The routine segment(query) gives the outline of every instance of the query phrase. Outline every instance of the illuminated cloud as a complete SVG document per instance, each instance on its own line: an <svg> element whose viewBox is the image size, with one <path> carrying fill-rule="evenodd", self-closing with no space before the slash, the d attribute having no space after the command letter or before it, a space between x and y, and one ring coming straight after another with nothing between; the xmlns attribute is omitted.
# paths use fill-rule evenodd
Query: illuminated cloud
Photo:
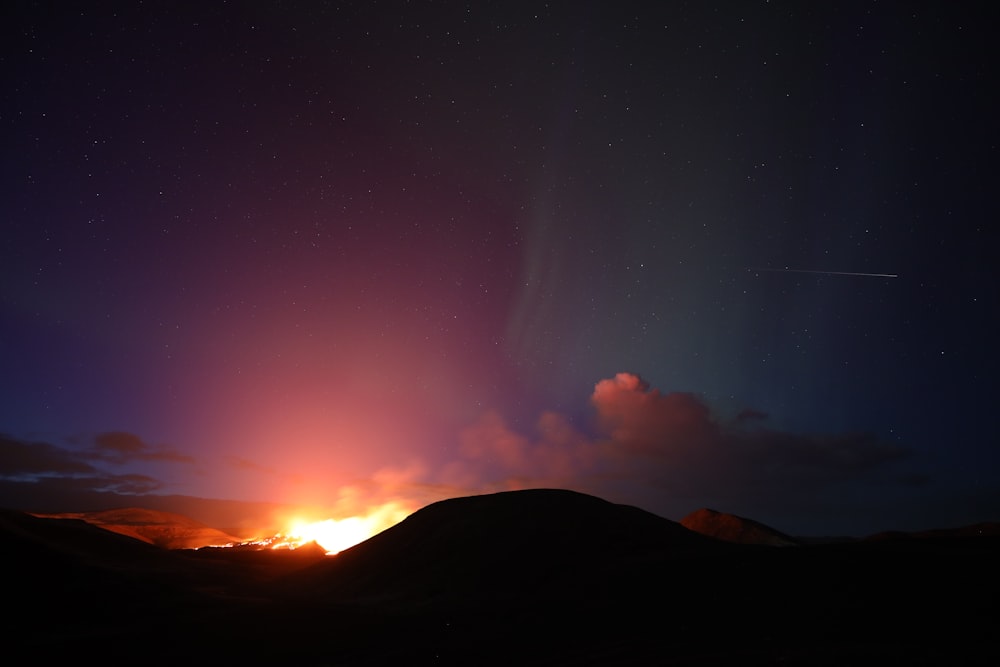
<svg viewBox="0 0 1000 667"><path fill-rule="evenodd" d="M536 486L564 486L663 511L687 511L701 505L716 504L737 508L759 505L762 498L774 505L794 505L804 493L816 495L838 483L862 478L908 456L908 451L863 433L828 435L794 433L768 428L766 414L748 408L729 421L718 420L704 401L691 393L661 393L635 374L623 373L596 383L590 401L596 413L596 432L585 436L564 416L549 412L539 417L534 434L522 434L511 428L497 412L489 412L460 435L460 449L463 459L446 467L442 477L451 484L466 486L472 492Z"/></svg>
<svg viewBox="0 0 1000 667"><path fill-rule="evenodd" d="M615 378L602 380L596 384L590 401L596 409L601 430L610 437L615 449L630 453L663 458L675 458L694 447L711 447L719 436L719 430L712 420L709 410L696 396L686 393L662 394L658 389L652 389L639 376L628 373L618 373Z"/></svg>
<svg viewBox="0 0 1000 667"><path fill-rule="evenodd" d="M105 432L94 437L92 456L117 464L122 464L134 461L157 461L181 463L193 463L194 459L163 446L153 446L146 443L138 436L127 432Z"/></svg>
<svg viewBox="0 0 1000 667"><path fill-rule="evenodd" d="M460 437L461 454L470 459L494 462L508 470L521 471L528 465L528 453L531 443L528 438L510 430L502 417L496 411L489 411L477 423L464 431Z"/></svg>
<svg viewBox="0 0 1000 667"><path fill-rule="evenodd" d="M488 488L517 488L542 484L556 485L575 480L599 460L598 444L574 428L568 419L558 413L546 412L537 419L535 436L530 438L513 431L498 413L492 411L487 413L476 423L460 433L460 451L465 459L449 468L448 480L453 483L476 484L475 480L486 483ZM500 473L504 480L497 485L487 480L491 473Z"/></svg>
<svg viewBox="0 0 1000 667"><path fill-rule="evenodd" d="M226 464L238 470L249 471L275 475L276 471L271 466L264 466L253 461L240 457L228 456L223 458Z"/></svg>
<svg viewBox="0 0 1000 667"><path fill-rule="evenodd" d="M316 510L314 514L295 518L315 520L373 516L385 523L440 499L468 494L537 487L566 487L642 507L674 518L706 505L749 514L780 507L800 508L806 503L821 503L824 492L831 498L848 483L868 481L895 488L914 487L901 472L888 469L909 454L906 449L883 442L871 434L800 434L769 427L767 415L748 408L730 419L720 419L699 396L688 393L659 391L635 374L623 373L596 383L589 401L595 415L587 432L563 414L543 411L528 432L513 427L498 411L488 411L458 434L454 459L437 465L425 452L415 452L409 460L376 469L373 473L324 485L322 477L305 477L308 471L281 472L244 458L227 457L228 468L242 473L277 480L276 489L301 483L311 491L291 501L279 494L272 501ZM125 464L159 465L191 462L166 447L149 445L137 436L122 432L101 433L84 446L67 447L0 436L0 482L7 497L24 498L43 493L67 500L85 494L147 494L162 488L159 480ZM273 516L280 526L289 516Z"/></svg>

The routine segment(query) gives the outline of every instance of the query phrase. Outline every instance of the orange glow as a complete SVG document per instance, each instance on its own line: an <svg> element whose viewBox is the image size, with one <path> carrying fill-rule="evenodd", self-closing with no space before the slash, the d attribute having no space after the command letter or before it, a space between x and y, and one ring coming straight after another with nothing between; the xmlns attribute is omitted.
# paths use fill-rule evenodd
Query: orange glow
<svg viewBox="0 0 1000 667"><path fill-rule="evenodd" d="M389 503L364 516L355 516L338 519L328 519L317 521L307 521L293 518L286 533L269 545L273 548L295 548L314 541L332 555L351 547L396 524L408 515L407 511L395 503Z"/></svg>

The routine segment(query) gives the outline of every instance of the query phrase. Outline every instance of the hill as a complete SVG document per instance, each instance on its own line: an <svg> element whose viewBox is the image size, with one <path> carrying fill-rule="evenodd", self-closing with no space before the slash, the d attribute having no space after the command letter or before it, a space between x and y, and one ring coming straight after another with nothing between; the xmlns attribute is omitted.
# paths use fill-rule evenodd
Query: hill
<svg viewBox="0 0 1000 667"><path fill-rule="evenodd" d="M701 508L683 518L680 523L688 529L707 536L734 543L774 546L795 546L800 543L795 539L771 527L754 520L705 508Z"/></svg>
<svg viewBox="0 0 1000 667"><path fill-rule="evenodd" d="M1000 539L986 535L926 540L880 540L774 549L716 541L644 511L568 491L532 490L453 499L425 507L394 527L336 556L270 551L255 554L236 549L169 551L77 521L0 512L0 549L13 583L7 606L18 611L5 625L8 650L46 662L69 659L116 664L337 664L536 665L997 664L1000 654L993 632L1000 622L1000 577L995 573Z"/></svg>
<svg viewBox="0 0 1000 667"><path fill-rule="evenodd" d="M536 489L443 500L425 507L398 524L324 562L298 574L290 585L341 597L365 597L396 601L415 600L423 606L439 597L460 597L487 592L495 598L534 594L573 586L576 577L594 578L599 571L637 567L669 550L678 555L718 548L716 544L674 522L631 506L617 505L589 495L558 489Z"/></svg>
<svg viewBox="0 0 1000 667"><path fill-rule="evenodd" d="M60 519L79 519L97 527L167 549L181 549L198 548L206 546L219 546L240 542L238 538L178 514L155 510L135 508L116 509L90 512L47 514L35 514L39 516Z"/></svg>

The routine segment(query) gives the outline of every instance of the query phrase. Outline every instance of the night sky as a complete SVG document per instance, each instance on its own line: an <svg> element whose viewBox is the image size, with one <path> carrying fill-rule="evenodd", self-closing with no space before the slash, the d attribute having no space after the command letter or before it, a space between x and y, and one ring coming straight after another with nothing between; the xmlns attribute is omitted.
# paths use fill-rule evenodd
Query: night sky
<svg viewBox="0 0 1000 667"><path fill-rule="evenodd" d="M325 506L338 516L363 513L391 501L411 509L443 497L534 486L570 487L678 519L702 505L751 517L799 534L852 534L958 525L1000 517L1000 456L995 423L998 365L996 210L995 18L978 3L842 2L390 2L6 3L0 13L0 497L8 507L82 503L96 492L130 494L123 504L139 505L148 493Z"/></svg>

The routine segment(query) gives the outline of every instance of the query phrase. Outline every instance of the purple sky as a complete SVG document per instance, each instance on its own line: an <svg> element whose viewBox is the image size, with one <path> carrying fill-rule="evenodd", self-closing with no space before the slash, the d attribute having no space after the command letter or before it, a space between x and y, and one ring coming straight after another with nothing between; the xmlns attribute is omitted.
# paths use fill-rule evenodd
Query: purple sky
<svg viewBox="0 0 1000 667"><path fill-rule="evenodd" d="M992 80L993 35L971 5L598 2L508 3L196 3L55 7L16 2L0 10L0 136L3 142L0 187L0 502L30 510L46 497L70 504L92 492L179 495L329 506L342 515L392 500L414 507L439 497L527 486L566 486L677 518L703 505L754 517L788 532L819 534L952 525L1000 517L1000 457L991 420L998 371L994 177L998 140Z"/></svg>

